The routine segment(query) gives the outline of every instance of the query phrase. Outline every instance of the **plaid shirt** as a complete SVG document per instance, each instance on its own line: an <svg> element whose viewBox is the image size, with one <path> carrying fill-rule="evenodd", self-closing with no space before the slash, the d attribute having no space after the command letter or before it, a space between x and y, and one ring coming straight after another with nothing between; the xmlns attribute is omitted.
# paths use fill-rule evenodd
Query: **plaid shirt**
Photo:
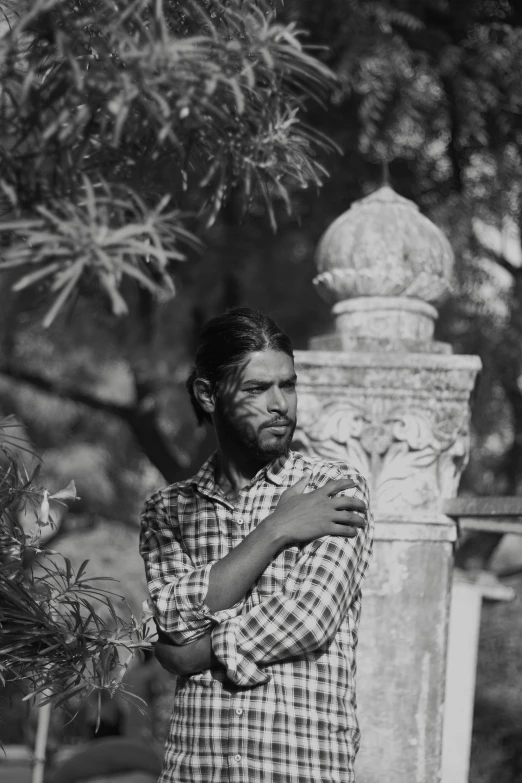
<svg viewBox="0 0 522 783"><path fill-rule="evenodd" d="M211 632L213 650L225 669L208 670L178 679L161 783L352 783L354 761L360 737L356 715L355 688L355 653L361 604L361 585L371 558L374 521L369 513L367 526L351 539L330 535L282 550L237 605L212 613L205 604L210 569L274 509L283 491L312 471L306 492L323 486L329 479L350 478L358 487L345 493L369 501L366 481L348 465L312 459L291 451L286 459L266 465L241 492L234 506L215 483L216 454L205 463L195 477L157 492L146 502L142 517L140 546L157 623L178 644L186 644Z"/></svg>

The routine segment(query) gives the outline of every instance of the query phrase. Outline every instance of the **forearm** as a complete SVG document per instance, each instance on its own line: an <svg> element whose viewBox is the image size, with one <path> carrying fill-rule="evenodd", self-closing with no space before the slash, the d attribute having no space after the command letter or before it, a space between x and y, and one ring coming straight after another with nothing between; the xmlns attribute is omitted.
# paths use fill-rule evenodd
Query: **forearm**
<svg viewBox="0 0 522 783"><path fill-rule="evenodd" d="M363 533L354 544L342 544L334 538L311 543L302 561L287 578L282 589L241 615L219 624L212 630L212 647L218 659L226 669L229 679L241 686L252 686L269 681L270 675L265 666L318 650L332 638L346 614L349 606L357 597L372 553Z"/></svg>
<svg viewBox="0 0 522 783"><path fill-rule="evenodd" d="M234 613L241 610L240 603L252 585L285 544L286 540L280 531L274 514L264 520L240 543L219 561L197 568L187 562L177 542L169 540L169 546L173 550L175 565L179 567L179 575L173 576L172 562L165 553L160 557L157 552L144 551L148 586L153 603L155 620L159 628L171 637L170 641L176 645L185 646L210 631L215 624L227 618L215 616L221 611Z"/></svg>
<svg viewBox="0 0 522 783"><path fill-rule="evenodd" d="M287 543L279 532L276 519L271 515L264 520L236 547L229 552L224 558L213 564L209 576L209 583L205 603L212 612L230 608L244 597L249 589L272 561L280 550Z"/></svg>
<svg viewBox="0 0 522 783"><path fill-rule="evenodd" d="M211 635L204 636L189 644L181 646L170 643L163 634L155 646L155 656L163 668L176 675L187 676L211 668L220 668L221 666L212 649Z"/></svg>

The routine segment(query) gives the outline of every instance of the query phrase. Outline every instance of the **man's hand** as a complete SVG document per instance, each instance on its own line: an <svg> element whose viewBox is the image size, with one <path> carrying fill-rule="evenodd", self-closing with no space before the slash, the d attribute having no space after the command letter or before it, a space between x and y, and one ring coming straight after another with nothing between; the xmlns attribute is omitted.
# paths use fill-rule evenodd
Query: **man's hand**
<svg viewBox="0 0 522 783"><path fill-rule="evenodd" d="M356 498L343 496L335 497L338 493L358 486L354 481L347 479L330 480L325 486L309 493L303 494L310 477L306 476L291 487L283 492L276 508L263 522L271 527L274 533L284 546L307 542L326 535L332 535L350 538L355 537L360 529L368 523L362 515L366 512L365 502Z"/></svg>
<svg viewBox="0 0 522 783"><path fill-rule="evenodd" d="M189 676L206 669L222 667L213 652L210 635L204 636L191 643L182 646L174 645L167 635L160 631L158 631L158 640L155 645L155 656L163 668L171 673L182 676Z"/></svg>

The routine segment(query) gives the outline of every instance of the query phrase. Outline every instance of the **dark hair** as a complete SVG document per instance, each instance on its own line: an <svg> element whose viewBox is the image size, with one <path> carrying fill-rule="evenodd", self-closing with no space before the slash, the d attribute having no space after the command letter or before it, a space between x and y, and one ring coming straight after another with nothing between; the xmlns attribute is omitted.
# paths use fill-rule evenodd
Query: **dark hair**
<svg viewBox="0 0 522 783"><path fill-rule="evenodd" d="M208 381L214 393L231 370L244 362L249 353L270 349L283 352L293 359L293 349L289 338L270 317L254 309L244 307L232 309L208 321L201 332L199 345L195 357L195 365L188 378L186 384L199 425L212 418L203 410L194 393L194 381L199 378Z"/></svg>

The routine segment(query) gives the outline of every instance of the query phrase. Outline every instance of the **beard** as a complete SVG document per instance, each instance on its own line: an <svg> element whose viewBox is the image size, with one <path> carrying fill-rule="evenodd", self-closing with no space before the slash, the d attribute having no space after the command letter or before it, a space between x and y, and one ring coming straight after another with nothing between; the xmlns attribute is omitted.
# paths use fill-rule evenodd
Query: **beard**
<svg viewBox="0 0 522 783"><path fill-rule="evenodd" d="M216 410L221 420L223 429L227 432L227 436L238 448L243 449L256 459L265 463L288 454L297 422L287 417L277 416L256 428L252 424L239 414L226 409L217 402ZM268 427L273 426L277 423L280 424L284 421L287 426L286 432L280 436L269 431Z"/></svg>

